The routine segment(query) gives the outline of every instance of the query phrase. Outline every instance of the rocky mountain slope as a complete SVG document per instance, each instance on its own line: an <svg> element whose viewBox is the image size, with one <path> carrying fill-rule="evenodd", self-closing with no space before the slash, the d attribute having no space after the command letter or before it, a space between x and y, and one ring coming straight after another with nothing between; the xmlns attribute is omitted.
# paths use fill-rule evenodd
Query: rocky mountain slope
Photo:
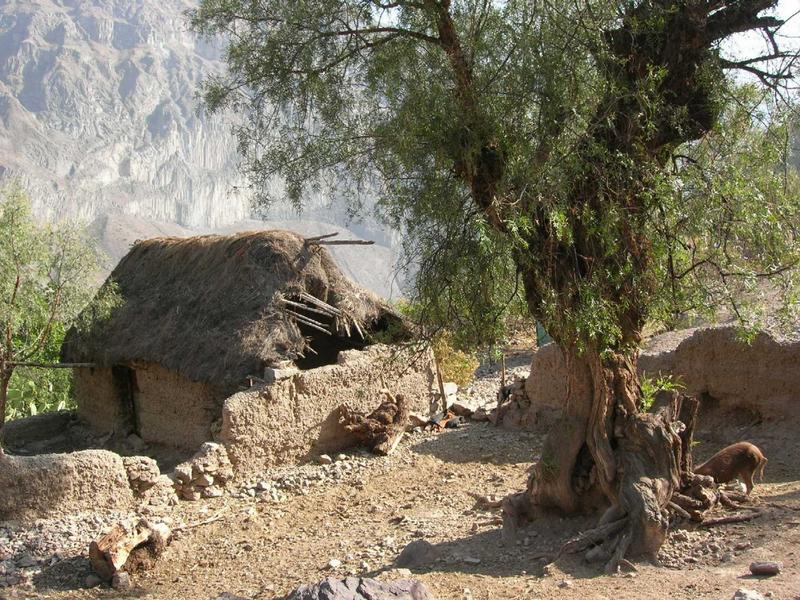
<svg viewBox="0 0 800 600"><path fill-rule="evenodd" d="M32 196L37 213L45 217L77 216L89 220L110 211L181 224L187 227L217 227L251 217L246 180L237 172L238 156L231 129L235 115L204 115L197 94L206 76L222 71L221 50L189 30L185 13L197 0L6 0L0 3L0 173L20 178ZM324 193L306 199L305 217L346 224L346 211ZM356 227L362 233L387 241L386 233L374 224ZM282 220L294 214L288 205L276 205L267 216ZM279 198L282 185L276 180L272 194Z"/></svg>
<svg viewBox="0 0 800 600"><path fill-rule="evenodd" d="M188 31L183 12L192 5L184 0L11 0L3 4L0 16L0 165L3 173L18 176L29 189L38 214L51 217L76 216L90 219L109 209L192 226L214 226L248 217L247 197L234 191L243 184L236 169L237 155L229 124L224 117L210 118L200 113L195 93L204 76L221 68L218 51Z"/></svg>

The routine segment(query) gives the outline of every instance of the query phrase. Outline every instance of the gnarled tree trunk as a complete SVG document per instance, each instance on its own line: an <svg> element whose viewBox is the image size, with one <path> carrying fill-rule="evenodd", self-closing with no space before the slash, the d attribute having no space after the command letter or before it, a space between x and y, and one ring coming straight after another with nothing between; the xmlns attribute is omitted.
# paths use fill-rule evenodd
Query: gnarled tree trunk
<svg viewBox="0 0 800 600"><path fill-rule="evenodd" d="M533 467L526 491L509 498L504 507L505 523L512 534L521 517L531 516L543 508L572 513L605 509L595 535L581 540L585 548L598 543L592 555L593 560L602 560L609 571L614 570L624 556L642 556L655 559L666 533L668 522L667 506L681 482L680 457L680 438L674 433L668 417L641 412L635 353L597 353L590 350L580 354L574 347L563 348L568 374L566 395L562 415L545 443L541 459Z"/></svg>

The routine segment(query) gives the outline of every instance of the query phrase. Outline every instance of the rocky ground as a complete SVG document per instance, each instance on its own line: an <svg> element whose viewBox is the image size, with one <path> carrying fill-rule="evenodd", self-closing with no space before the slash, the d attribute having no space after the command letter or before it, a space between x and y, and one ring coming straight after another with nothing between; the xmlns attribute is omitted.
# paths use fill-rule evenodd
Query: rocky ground
<svg viewBox="0 0 800 600"><path fill-rule="evenodd" d="M472 495L499 496L524 488L527 469L539 451L546 431L507 431L482 421L437 433L421 431L410 434L391 457L376 457L357 449L331 458L330 463L275 468L233 489L221 497L154 509L146 516L163 520L177 531L174 541L153 570L134 576L129 590L113 590L93 580L86 557L87 543L114 522L137 515L77 515L25 525L0 523L0 597L58 599L132 597L173 599L233 597L273 599L300 585L331 576L361 575L390 579L408 575L419 579L440 599L569 598L732 598L738 588L750 588L772 598L800 599L800 450L797 446L796 424L768 422L738 424L738 429L718 425L699 432L698 454L705 457L733 440L748 439L761 446L770 459L764 484L757 485L751 503L758 516L751 521L703 529L689 524L673 530L662 550L659 566L639 565L636 571L608 577L576 557L556 558L557 550L567 538L591 524L591 519L542 518L523 529L517 544L502 545L497 509L485 509ZM485 368L464 395L478 403L494 401L500 378L497 368ZM761 579L750 577L748 567L753 560L778 560L784 564L781 575ZM524 372L527 356L509 358L507 379ZM396 565L401 550L413 541L418 553Z"/></svg>

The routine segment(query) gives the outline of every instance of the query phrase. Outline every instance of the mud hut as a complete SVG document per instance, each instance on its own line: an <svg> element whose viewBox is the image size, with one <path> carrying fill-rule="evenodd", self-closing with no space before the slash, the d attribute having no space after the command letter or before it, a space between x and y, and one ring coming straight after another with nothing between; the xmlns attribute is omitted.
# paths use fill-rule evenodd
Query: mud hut
<svg viewBox="0 0 800 600"><path fill-rule="evenodd" d="M88 330L68 332L61 354L66 362L91 363L93 367L75 369L75 390L79 415L95 429L123 436L136 434L146 442L193 450L221 429L223 403L231 394L268 383L287 371L298 373L336 363L340 352L366 349L380 332L389 332L397 340L410 333L400 316L376 296L345 278L326 250L316 242L287 231L264 231L225 236L212 235L192 238L160 238L137 242L109 276L117 285L124 302L104 321L93 324Z"/></svg>

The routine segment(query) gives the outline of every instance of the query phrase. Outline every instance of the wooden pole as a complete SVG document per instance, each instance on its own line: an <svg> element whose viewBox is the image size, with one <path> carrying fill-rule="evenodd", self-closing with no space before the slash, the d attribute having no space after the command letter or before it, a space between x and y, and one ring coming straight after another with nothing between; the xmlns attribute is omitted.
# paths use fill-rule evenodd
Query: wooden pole
<svg viewBox="0 0 800 600"><path fill-rule="evenodd" d="M305 243L308 244L314 243L324 239L334 237L340 234L337 231L332 233L319 235L305 238Z"/></svg>
<svg viewBox="0 0 800 600"><path fill-rule="evenodd" d="M436 372L439 390L441 398L443 412L446 414L448 409L447 402L445 394L443 378L441 372L438 360L435 360Z"/></svg>
<svg viewBox="0 0 800 600"><path fill-rule="evenodd" d="M319 241L308 242L314 245L372 245L376 242L369 240L321 240Z"/></svg>
<svg viewBox="0 0 800 600"><path fill-rule="evenodd" d="M12 367L33 368L93 368L97 367L97 363L50 363L28 362L13 362L9 363Z"/></svg>

